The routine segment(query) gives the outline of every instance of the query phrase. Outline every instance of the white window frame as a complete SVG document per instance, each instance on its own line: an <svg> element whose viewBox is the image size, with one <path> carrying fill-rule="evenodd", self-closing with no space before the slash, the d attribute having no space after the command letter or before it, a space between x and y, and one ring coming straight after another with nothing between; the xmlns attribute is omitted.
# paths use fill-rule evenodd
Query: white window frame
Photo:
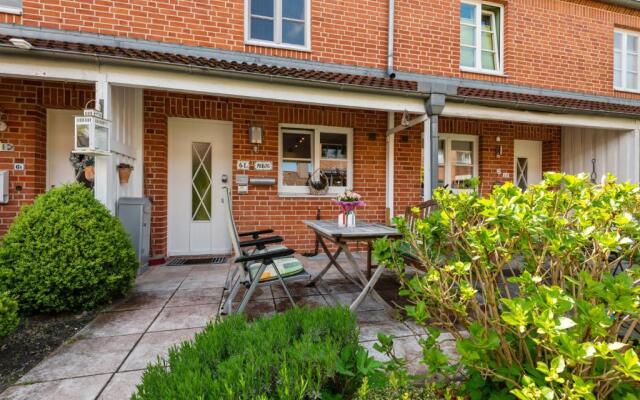
<svg viewBox="0 0 640 400"><path fill-rule="evenodd" d="M340 127L315 125L293 124L279 124L278 147L278 192L280 196L309 196L318 197L310 194L308 186L285 186L283 180L283 132L289 130L293 131L298 130L311 131L313 138L311 149L312 153L312 170L315 171L320 165L321 156L320 133L330 133L343 134L347 135L347 179L348 187L338 186L330 186L328 192L325 196L330 197L343 193L348 188L353 188L353 129Z"/></svg>
<svg viewBox="0 0 640 400"><path fill-rule="evenodd" d="M614 72L613 76L613 84L614 90L619 91L635 93L640 93L640 32L622 29L615 29L614 32L613 54L614 60L612 60L612 68ZM627 88L627 40L628 36L632 36L636 37L639 43L638 54L638 70L637 72L638 80L636 84L637 89ZM615 82L615 34L618 33L622 35L621 62L621 80L622 86L617 86Z"/></svg>
<svg viewBox="0 0 640 400"><path fill-rule="evenodd" d="M6 5L2 0L0 0L0 13L14 14L18 15L22 15L23 10L23 6L22 2L21 2L19 7L15 6Z"/></svg>
<svg viewBox="0 0 640 400"><path fill-rule="evenodd" d="M475 135L455 134L448 133L439 135L439 141L444 140L444 163L445 171L444 184L448 185L448 189L455 193L472 191L474 189L458 189L452 187L451 166L451 161L449 156L451 152L451 142L455 140L460 141L467 141L473 143L473 177L479 177L479 161L478 157L479 151L478 147L479 141L479 137ZM438 166L442 165L438 161Z"/></svg>
<svg viewBox="0 0 640 400"><path fill-rule="evenodd" d="M244 0L245 12L245 24L244 28L245 34L245 44L258 46L278 48L311 52L311 0L304 0L305 4L305 45L300 45L290 44L282 42L282 0L273 0L274 4L274 15L273 19L274 25L274 41L255 39L251 37L251 0Z"/></svg>
<svg viewBox="0 0 640 400"><path fill-rule="evenodd" d="M475 18L476 22L475 37L476 48L475 49L475 67L462 66L462 60L460 59L460 71L486 74L491 75L504 75L504 24L505 16L504 7L502 4L484 1L474 0L463 0L460 4L467 4L476 6L476 13ZM494 49L500 49L496 51L497 58L496 69L488 69L482 68L482 14L489 14L481 9L483 5L497 7L500 11L500 23L499 27L500 31L499 35L494 34ZM459 36L461 30L462 22L459 16ZM494 26L494 32L496 32L497 26ZM495 24L495 15L492 22ZM459 42L460 51L462 47Z"/></svg>

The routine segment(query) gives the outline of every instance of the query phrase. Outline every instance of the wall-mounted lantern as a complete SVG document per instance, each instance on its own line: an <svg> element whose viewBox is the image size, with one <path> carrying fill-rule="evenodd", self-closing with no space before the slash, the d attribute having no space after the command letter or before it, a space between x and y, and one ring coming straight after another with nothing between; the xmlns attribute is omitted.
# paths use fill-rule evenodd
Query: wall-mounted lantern
<svg viewBox="0 0 640 400"><path fill-rule="evenodd" d="M496 137L496 141L498 144L496 147L496 157L499 158L503 155L503 146L499 143L501 142L501 138L502 137L498 136Z"/></svg>
<svg viewBox="0 0 640 400"><path fill-rule="evenodd" d="M261 145L263 141L263 127L259 124L252 122L249 126L249 143L254 145L254 152L257 152L259 145Z"/></svg>
<svg viewBox="0 0 640 400"><path fill-rule="evenodd" d="M110 121L104 119L100 111L92 109L84 109L84 115L75 117L75 129L74 152L79 153L84 153L100 155L101 154L109 154L110 150Z"/></svg>

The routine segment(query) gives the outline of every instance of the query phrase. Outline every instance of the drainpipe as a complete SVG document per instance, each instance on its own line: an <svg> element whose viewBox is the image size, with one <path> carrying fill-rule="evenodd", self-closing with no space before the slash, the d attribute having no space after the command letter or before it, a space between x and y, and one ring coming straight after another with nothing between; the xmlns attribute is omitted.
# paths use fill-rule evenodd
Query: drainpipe
<svg viewBox="0 0 640 400"><path fill-rule="evenodd" d="M438 178L438 156L439 134L439 117L443 110L445 105L446 95L438 93L432 93L426 102L425 106L427 114L429 118L425 123L425 128L423 140L424 152L424 191L423 195L425 200L430 199L437 186Z"/></svg>
<svg viewBox="0 0 640 400"><path fill-rule="evenodd" d="M394 65L394 23L395 5L394 0L389 0L388 21L388 43L387 66L387 75L391 78L395 78Z"/></svg>

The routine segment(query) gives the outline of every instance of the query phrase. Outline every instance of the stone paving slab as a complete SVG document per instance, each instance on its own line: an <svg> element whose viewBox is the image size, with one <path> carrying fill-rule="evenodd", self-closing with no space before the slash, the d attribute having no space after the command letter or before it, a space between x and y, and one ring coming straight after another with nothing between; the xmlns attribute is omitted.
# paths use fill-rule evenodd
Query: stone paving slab
<svg viewBox="0 0 640 400"><path fill-rule="evenodd" d="M146 331L161 310L161 308L148 309L114 312L107 312L101 313L88 325L79 332L80 337L104 337L125 335L134 334L140 334Z"/></svg>
<svg viewBox="0 0 640 400"><path fill-rule="evenodd" d="M166 305L168 307L175 307L197 305L214 304L219 305L222 299L223 291L218 288L201 288L199 289L180 289L176 291L171 299Z"/></svg>
<svg viewBox="0 0 640 400"><path fill-rule="evenodd" d="M114 375L100 396L98 400L121 400L128 399L135 393L137 386L141 381L144 370L137 370L135 371L119 372Z"/></svg>
<svg viewBox="0 0 640 400"><path fill-rule="evenodd" d="M143 335L133 351L129 355L119 371L127 371L144 369L148 364L157 362L158 357L165 358L170 347L191 339L204 328L193 328L189 329L168 331L156 332L149 332Z"/></svg>
<svg viewBox="0 0 640 400"><path fill-rule="evenodd" d="M165 290L163 291L153 291L133 292L131 293L123 299L115 303L107 311L125 311L160 308L164 306L174 292L173 290Z"/></svg>
<svg viewBox="0 0 640 400"><path fill-rule="evenodd" d="M214 319L218 311L218 306L211 304L205 304L203 305L197 305L177 307L165 307L157 317L155 321L148 330L149 332L173 330L205 327L210 320Z"/></svg>
<svg viewBox="0 0 640 400"><path fill-rule="evenodd" d="M0 397L3 400L92 400L96 398L111 376L111 374L98 375L32 384L31 385L13 386L7 389Z"/></svg>
<svg viewBox="0 0 640 400"><path fill-rule="evenodd" d="M115 372L140 338L140 333L134 335L78 340L62 346L30 371L19 380L20 384L35 382L102 374Z"/></svg>

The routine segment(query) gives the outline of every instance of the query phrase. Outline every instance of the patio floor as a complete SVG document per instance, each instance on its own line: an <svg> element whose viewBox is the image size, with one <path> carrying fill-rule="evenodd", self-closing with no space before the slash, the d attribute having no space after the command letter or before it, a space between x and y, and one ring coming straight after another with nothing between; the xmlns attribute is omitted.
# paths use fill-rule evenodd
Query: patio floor
<svg viewBox="0 0 640 400"><path fill-rule="evenodd" d="M85 399L128 399L139 382L146 365L165 355L171 346L190 339L214 318L221 302L228 265L168 266L152 267L139 277L134 288L127 297L100 313L96 319L0 395L0 399L62 399L66 400ZM362 345L372 352L377 332L382 331L395 337L397 353L412 361L411 366L415 373L423 368L418 362L421 352L417 339L424 332L409 321L402 322L392 319L374 299L366 299L359 309L357 315ZM302 284L291 285L292 293L299 305L315 306L337 304L349 304L356 296L359 289L332 269L316 287L306 287ZM251 317L273 314L292 306L278 285L256 292L246 312ZM377 287L385 299L392 298L398 293L391 276L382 278ZM315 274L327 263L325 256L304 259L310 273Z"/></svg>

